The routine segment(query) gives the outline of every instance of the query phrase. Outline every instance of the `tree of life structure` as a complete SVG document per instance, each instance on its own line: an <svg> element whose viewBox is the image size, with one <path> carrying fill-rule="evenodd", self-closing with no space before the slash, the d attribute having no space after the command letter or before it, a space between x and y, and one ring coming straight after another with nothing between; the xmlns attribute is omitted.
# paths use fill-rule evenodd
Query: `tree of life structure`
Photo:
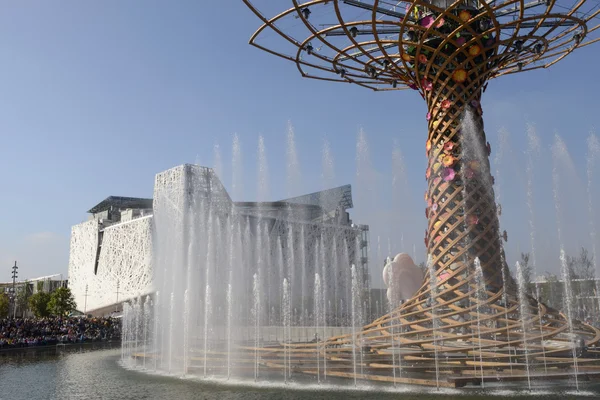
<svg viewBox="0 0 600 400"><path fill-rule="evenodd" d="M450 386L501 377L524 378L524 370L530 368L559 376L559 372L575 365L575 373L597 369L593 352L578 355L573 352L573 333L585 341L581 348L595 346L600 339L600 331L592 326L571 320L570 315L549 308L528 296L519 298L517 286L511 277L504 259L502 242L508 235L500 230L489 161L490 147L484 132L480 100L489 80L504 75L549 67L575 50L598 41L599 3L582 0L571 5L567 1L539 0L526 3L522 0L492 1L466 0L416 0L407 2L338 0L291 1L290 7L267 19L250 0L242 0L264 23L250 38L251 45L295 63L303 77L328 81L352 83L378 91L413 89L427 102L428 137L426 143L428 188L425 195L428 224L425 239L431 272L413 297L363 328L360 334L327 339L313 346L333 367L328 374L344 377L423 384L439 384L431 375L447 374ZM344 347L359 348L363 357L361 372L351 370ZM402 373L396 372L397 364L403 364ZM420 377L405 377L412 371ZM316 373L306 367L303 372Z"/></svg>

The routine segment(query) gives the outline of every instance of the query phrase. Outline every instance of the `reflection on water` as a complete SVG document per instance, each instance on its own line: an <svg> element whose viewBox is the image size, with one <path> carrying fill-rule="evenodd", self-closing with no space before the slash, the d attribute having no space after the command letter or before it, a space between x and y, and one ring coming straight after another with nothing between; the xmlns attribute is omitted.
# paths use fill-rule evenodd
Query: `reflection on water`
<svg viewBox="0 0 600 400"><path fill-rule="evenodd" d="M75 399L128 399L132 400L151 399L204 399L208 400L253 399L332 399L401 399L405 400L441 398L455 398L460 395L467 399L474 399L515 397L524 398L531 396L518 396L527 393L522 391L505 390L501 388L486 391L485 396L480 396L475 390L457 390L445 391L439 394L430 391L408 392L409 388L380 387L378 392L365 389L357 391L337 391L329 387L326 391L310 384L309 389L299 390L292 385L275 387L250 387L241 385L229 386L193 380L149 375L137 371L124 369L118 365L120 350L83 351L73 351L34 353L23 355L0 356L0 400ZM537 392L532 398L540 399L597 398L600 391L600 385L585 387L580 395L570 392L565 393L558 387Z"/></svg>

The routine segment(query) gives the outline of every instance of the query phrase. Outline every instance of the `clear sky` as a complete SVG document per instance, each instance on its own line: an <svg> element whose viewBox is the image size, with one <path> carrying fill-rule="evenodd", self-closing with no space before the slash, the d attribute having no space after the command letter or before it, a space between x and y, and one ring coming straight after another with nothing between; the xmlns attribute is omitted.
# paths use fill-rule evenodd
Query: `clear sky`
<svg viewBox="0 0 600 400"><path fill-rule="evenodd" d="M256 198L258 136L264 135L269 167L269 191L273 200L286 197L286 133L289 120L293 124L302 179L291 194L320 190L323 184L321 161L324 140L330 144L335 174L328 184L353 184L356 222L371 224L372 257L376 257L377 237L385 254L389 236L392 252L416 249L417 261L423 260L425 166L426 106L415 92L376 93L356 86L301 79L295 66L251 47L246 43L260 22L240 1L156 0L101 1L0 1L0 281L9 280L12 262L19 261L21 278L67 272L70 227L86 219L86 210L110 195L151 197L155 173L186 162L214 166L215 145L219 145L224 184L231 188L231 137L237 132L242 145L244 177L243 200ZM501 222L510 237L506 249L512 263L518 251L530 251L526 175L527 123L533 124L541 142L541 154L534 164L534 193L537 259L540 271L558 271L557 229L551 182L553 162L550 150L556 132L562 137L572 160L559 156L558 172L561 178L563 237L571 254L581 245L590 248L586 190L586 140L598 117L600 83L597 77L600 45L580 50L550 69L509 76L490 82L483 103L486 130L496 156L501 146L505 151L499 161L501 175L497 180L504 209ZM392 153L395 144L402 154L406 177L399 202L392 204L389 188L392 184ZM373 179L357 180L356 142L362 128L370 160L360 176ZM595 166L594 194L600 184L600 169ZM500 147L498 133L502 128L510 134Z"/></svg>

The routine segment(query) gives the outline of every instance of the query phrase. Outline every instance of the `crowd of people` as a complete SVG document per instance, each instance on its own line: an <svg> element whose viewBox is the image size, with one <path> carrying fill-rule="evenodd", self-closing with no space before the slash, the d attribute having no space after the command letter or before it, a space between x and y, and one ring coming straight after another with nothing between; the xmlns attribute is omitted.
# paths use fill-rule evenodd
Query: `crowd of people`
<svg viewBox="0 0 600 400"><path fill-rule="evenodd" d="M17 348L62 344L120 340L121 332L120 319L110 318L60 317L46 317L48 318L15 319L9 318L0 320L0 349Z"/></svg>

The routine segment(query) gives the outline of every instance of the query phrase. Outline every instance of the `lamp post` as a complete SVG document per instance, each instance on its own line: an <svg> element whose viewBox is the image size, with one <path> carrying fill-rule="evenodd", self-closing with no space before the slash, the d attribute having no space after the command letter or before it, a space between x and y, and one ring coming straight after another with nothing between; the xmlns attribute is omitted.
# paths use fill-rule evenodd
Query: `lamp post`
<svg viewBox="0 0 600 400"><path fill-rule="evenodd" d="M12 293L13 313L13 318L16 318L16 307L17 309L16 300L16 279L18 275L18 270L17 261L15 261L15 263L13 267L12 268L12 278L13 282L12 287Z"/></svg>
<svg viewBox="0 0 600 400"><path fill-rule="evenodd" d="M115 312L118 312L118 304L119 292L119 288L120 284L118 279L117 281L116 286L116 297Z"/></svg>
<svg viewBox="0 0 600 400"><path fill-rule="evenodd" d="M86 284L85 289L85 295L84 310L84 314L86 314L87 310L87 305L88 289L88 284Z"/></svg>

